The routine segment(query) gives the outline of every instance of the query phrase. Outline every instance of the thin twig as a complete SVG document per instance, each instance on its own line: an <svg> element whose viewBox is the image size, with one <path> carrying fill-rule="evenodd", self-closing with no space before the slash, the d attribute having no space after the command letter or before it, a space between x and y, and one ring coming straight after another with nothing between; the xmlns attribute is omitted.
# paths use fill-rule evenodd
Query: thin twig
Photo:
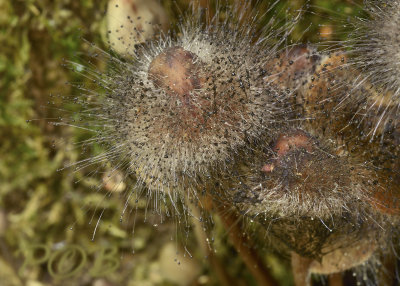
<svg viewBox="0 0 400 286"><path fill-rule="evenodd" d="M187 198L186 203L191 209L192 214L193 214L192 218L192 222L194 226L194 230L197 242L198 242L203 253L210 263L213 270L216 274L221 285L226 286L233 286L237 284L234 280L225 269L222 265L220 260L214 253L211 247L207 242L207 235L204 230L201 223L197 218L200 217L200 211L198 207L192 203Z"/></svg>
<svg viewBox="0 0 400 286"><path fill-rule="evenodd" d="M252 274L257 281L259 286L277 286L280 284L272 276L255 250L251 247L251 243L246 237L242 235L243 231L240 223L240 219L237 214L230 210L230 208L223 205L217 207L218 214L223 222L225 229L229 230L228 233L232 243L237 251Z"/></svg>
<svg viewBox="0 0 400 286"><path fill-rule="evenodd" d="M294 252L292 252L291 257L292 268L294 280L296 286L311 286L310 272L309 269L312 259L308 258L301 257L301 256Z"/></svg>
<svg viewBox="0 0 400 286"><path fill-rule="evenodd" d="M329 278L329 286L343 286L343 280L342 273L336 273L329 275L328 280Z"/></svg>

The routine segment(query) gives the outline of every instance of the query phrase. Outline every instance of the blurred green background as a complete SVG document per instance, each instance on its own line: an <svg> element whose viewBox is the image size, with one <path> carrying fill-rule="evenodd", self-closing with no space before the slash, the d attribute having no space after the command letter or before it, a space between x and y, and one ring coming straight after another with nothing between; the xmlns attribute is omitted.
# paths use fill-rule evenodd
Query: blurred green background
<svg viewBox="0 0 400 286"><path fill-rule="evenodd" d="M131 225L121 224L119 220L125 201L118 193L104 199L105 192L92 191L102 180L102 176L88 176L87 171L73 172L72 168L62 171L56 171L66 164L88 156L73 146L72 142L85 138L85 132L70 127L57 127L47 123L59 117L61 113L55 108L49 108L47 102L55 99L49 95L74 96L76 92L65 81L84 82L85 78L61 66L62 58L75 60L90 49L81 37L107 50L104 42L106 31L104 20L108 0L85 0L81 1L65 0L0 0L0 219L0 285L89 285L100 286L123 285L223 285L217 270L211 265L197 245L196 235L190 235L185 244L194 258L189 258L188 252L180 251L176 237L173 221L158 225L144 221L144 206L139 204L134 234ZM332 40L346 37L338 23L359 13L360 7L352 1L341 0L294 1L282 3L295 9L303 8L317 13L307 13L292 35L295 40L319 42L321 34ZM220 265L229 265L225 271L240 285L257 285L228 241L228 236L217 220L212 234ZM272 272L283 285L291 285L290 270L286 261L278 255L260 253L268 262ZM186 11L188 4L186 0L173 1L160 1L172 22L176 22L180 11ZM104 213L94 241L92 237L97 218L104 208ZM99 61L94 64L103 70L106 63ZM101 206L96 212L92 204Z"/></svg>

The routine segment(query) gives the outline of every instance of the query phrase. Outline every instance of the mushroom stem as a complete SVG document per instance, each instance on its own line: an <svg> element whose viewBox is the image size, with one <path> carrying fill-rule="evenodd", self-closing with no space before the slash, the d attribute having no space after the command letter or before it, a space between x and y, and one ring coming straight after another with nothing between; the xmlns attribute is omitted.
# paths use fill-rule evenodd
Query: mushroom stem
<svg viewBox="0 0 400 286"><path fill-rule="evenodd" d="M231 242L256 280L258 285L263 286L278 286L279 284L271 274L264 264L262 260L252 246L250 241L248 240L246 236L243 236L243 230L240 221L240 217L229 208L223 205L216 208L225 228L228 232Z"/></svg>
<svg viewBox="0 0 400 286"><path fill-rule="evenodd" d="M291 256L291 261L294 280L295 285L298 286L311 286L311 279L310 266L313 260L312 259L303 257L292 251Z"/></svg>

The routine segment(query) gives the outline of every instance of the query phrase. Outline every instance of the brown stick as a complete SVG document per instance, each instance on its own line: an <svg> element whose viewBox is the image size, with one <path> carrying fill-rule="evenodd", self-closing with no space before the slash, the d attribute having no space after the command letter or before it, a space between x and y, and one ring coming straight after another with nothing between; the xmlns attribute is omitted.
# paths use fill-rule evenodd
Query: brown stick
<svg viewBox="0 0 400 286"><path fill-rule="evenodd" d="M224 225L225 229L229 231L228 234L232 243L237 251L252 274L257 281L259 286L278 286L279 284L272 276L257 253L251 246L250 243L245 236L242 235L243 231L241 226L240 219L229 207L222 206L218 206L217 209L219 215Z"/></svg>
<svg viewBox="0 0 400 286"><path fill-rule="evenodd" d="M342 273L335 273L328 276L329 282L329 286L343 286L343 280Z"/></svg>
<svg viewBox="0 0 400 286"><path fill-rule="evenodd" d="M211 246L207 242L207 236L200 222L196 217L200 217L200 212L199 208L188 200L186 200L187 205L189 205L191 209L192 215L193 213L192 221L197 242L198 242L203 253L211 264L212 269L216 274L221 285L226 286L232 286L237 284L225 269L222 265L219 259L213 252Z"/></svg>
<svg viewBox="0 0 400 286"><path fill-rule="evenodd" d="M292 251L291 257L291 261L294 280L296 286L311 286L310 272L309 269L312 259L302 257L296 253Z"/></svg>
<svg viewBox="0 0 400 286"><path fill-rule="evenodd" d="M392 254L389 254L383 259L382 264L382 268L379 272L378 281L378 285L386 285L390 286L391 285L395 285L396 271L396 256Z"/></svg>

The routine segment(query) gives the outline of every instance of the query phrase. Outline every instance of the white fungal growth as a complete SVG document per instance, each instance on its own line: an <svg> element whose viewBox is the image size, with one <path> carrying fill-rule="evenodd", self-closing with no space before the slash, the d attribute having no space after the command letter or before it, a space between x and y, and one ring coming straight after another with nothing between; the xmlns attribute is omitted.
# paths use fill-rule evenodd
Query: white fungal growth
<svg viewBox="0 0 400 286"><path fill-rule="evenodd" d="M133 190L146 186L150 198L159 212L168 204L168 197L177 211L177 204L185 196L196 198L203 182L210 179L209 169L223 169L234 153L249 141L255 141L263 134L269 132L269 126L285 119L290 110L284 107L287 94L275 88L273 83L266 80L266 64L275 57L291 32L297 18L287 23L280 23L272 16L268 24L259 32L256 27L261 18L250 4L238 4L234 7L217 7L217 14L205 24L201 21L203 14L202 8L195 7L185 22L178 27L178 31L172 31L140 46L124 60L96 48L95 57L101 56L110 64L107 73L86 67L82 72L82 65L69 64L94 82L92 86L78 86L83 93L74 101L82 107L78 115L81 121L64 121L59 124L68 124L94 131L96 135L85 143L97 142L105 146L104 151L100 154L77 163L77 168L84 168L97 163L112 161L115 169L124 170L126 176L133 175L137 178L137 185Z"/></svg>
<svg viewBox="0 0 400 286"><path fill-rule="evenodd" d="M400 1L396 0L392 1L367 1L366 11L369 13L369 18L363 19L359 19L356 30L354 32L354 39L355 43L353 52L355 56L354 62L361 70L371 83L381 86L394 92L396 97L400 97Z"/></svg>
<svg viewBox="0 0 400 286"><path fill-rule="evenodd" d="M361 91L359 95L350 97L350 99L356 99L361 107L357 113L373 119L374 124L364 131L373 137L378 136L383 137L385 132L390 129L396 129L399 125L400 89L400 1L396 0L390 1L372 1L370 0L365 3L365 12L368 16L357 18L353 25L354 31L350 34L349 49L350 65L357 69L360 73L353 84L354 95L362 88L372 89L373 95L367 98L362 94L366 91ZM353 100L352 104L356 104Z"/></svg>

